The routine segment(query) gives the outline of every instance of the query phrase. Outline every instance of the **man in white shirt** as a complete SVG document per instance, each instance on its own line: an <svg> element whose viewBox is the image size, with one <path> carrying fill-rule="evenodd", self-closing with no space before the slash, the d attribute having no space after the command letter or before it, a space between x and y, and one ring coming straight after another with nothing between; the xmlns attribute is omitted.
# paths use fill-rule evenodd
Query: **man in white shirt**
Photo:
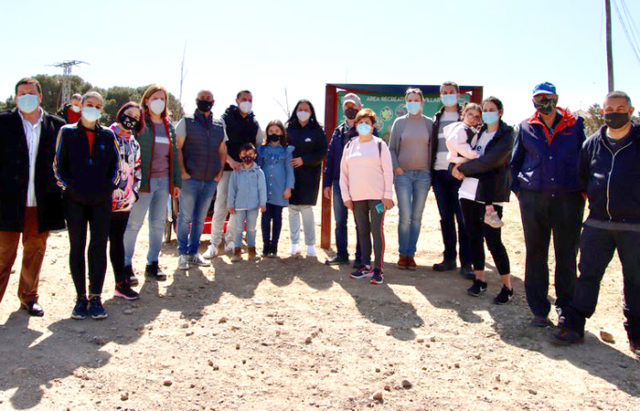
<svg viewBox="0 0 640 411"><path fill-rule="evenodd" d="M44 312L38 301L38 287L40 271L46 248L46 241L50 230L64 229L65 225L60 191L56 185L52 167L58 130L65 124L63 120L44 111L40 106L42 99L41 87L38 81L32 78L24 78L17 83L15 90L15 100L17 108L13 111L0 114L0 302L6 290L12 267L15 261L21 235L23 246L23 257L18 291L21 307L33 316L42 316Z"/></svg>

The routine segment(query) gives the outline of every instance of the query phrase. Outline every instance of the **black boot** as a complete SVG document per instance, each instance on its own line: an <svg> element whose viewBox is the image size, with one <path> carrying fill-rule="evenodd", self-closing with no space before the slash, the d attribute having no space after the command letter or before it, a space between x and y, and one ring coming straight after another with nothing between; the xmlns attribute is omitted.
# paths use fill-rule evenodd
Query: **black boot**
<svg viewBox="0 0 640 411"><path fill-rule="evenodd" d="M158 281L165 281L167 278L166 274L162 273L159 268L158 262L156 261L151 264L146 266L145 273L146 277L154 279Z"/></svg>

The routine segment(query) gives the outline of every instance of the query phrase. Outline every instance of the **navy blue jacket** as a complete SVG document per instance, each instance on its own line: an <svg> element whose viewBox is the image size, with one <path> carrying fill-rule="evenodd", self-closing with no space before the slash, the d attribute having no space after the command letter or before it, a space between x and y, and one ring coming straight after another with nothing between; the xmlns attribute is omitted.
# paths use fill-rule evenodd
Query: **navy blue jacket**
<svg viewBox="0 0 640 411"><path fill-rule="evenodd" d="M292 205L316 205L322 170L322 162L327 150L327 139L325 134L321 127L308 124L305 128L297 125L290 125L287 129L287 138L290 145L295 147L292 156L294 158L301 157L303 161L303 165L294 169L295 183L289 203Z"/></svg>
<svg viewBox="0 0 640 411"><path fill-rule="evenodd" d="M635 224L640 223L640 126L634 124L630 133L630 140L614 154L605 137L606 126L603 127L585 142L580 153L578 174L582 188L586 190L589 202L590 218L597 220Z"/></svg>
<svg viewBox="0 0 640 411"><path fill-rule="evenodd" d="M87 130L80 122L64 126L60 130L56 145L56 153L53 164L53 169L58 185L62 190L65 198L82 204L95 205L107 201L111 202L112 192L117 186L120 179L120 157L119 148L114 133L109 129L96 123L94 130ZM90 149L86 131L95 132L92 148Z"/></svg>
<svg viewBox="0 0 640 411"><path fill-rule="evenodd" d="M538 117L537 113L521 123L515 141L510 167L513 178L512 191L516 194L523 190L556 194L571 192L579 192L581 189L577 174L577 166L580 149L585 139L583 120L581 117L575 117L568 111L558 108L561 115L560 119L551 133Z"/></svg>
<svg viewBox="0 0 640 411"><path fill-rule="evenodd" d="M339 182L340 176L340 165L344 149L347 143L354 137L358 135L357 131L355 127L348 129L346 122L342 122L335 130L332 137L327 154L326 163L323 180L323 188L331 187L334 182ZM374 126L373 135L378 137L378 131Z"/></svg>

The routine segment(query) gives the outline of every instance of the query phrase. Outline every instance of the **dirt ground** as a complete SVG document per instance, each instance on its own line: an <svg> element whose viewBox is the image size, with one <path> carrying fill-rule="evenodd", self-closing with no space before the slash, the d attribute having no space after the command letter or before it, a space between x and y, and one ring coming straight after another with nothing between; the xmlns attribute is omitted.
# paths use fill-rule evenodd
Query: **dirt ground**
<svg viewBox="0 0 640 411"><path fill-rule="evenodd" d="M74 291L68 268L66 232L51 235L43 269L40 291L46 317L30 318L20 309L16 295L18 275L13 274L0 313L0 408L28 409L256 409L273 410L298 409L486 409L574 410L579 409L640 409L640 363L631 356L622 323L622 279L617 256L604 277L597 312L588 323L585 345L560 349L547 343L551 331L531 328L523 287L524 247L517 203L511 202L506 209L504 236L511 260L516 295L511 305L494 306L491 299L500 290L497 273L488 272L489 292L479 299L465 295L470 282L456 272L436 273L427 268L439 260L442 247L437 208L430 193L416 258L420 267L415 273L397 269L397 208L386 217L386 283L380 287L349 278L350 267L334 268L323 265L326 253L319 249L318 258L286 258L289 245L286 215L280 249L282 259L232 264L227 256L214 260L213 266L176 273L175 242L164 246L160 262L170 278L164 284L141 279L141 299L134 303L112 299L113 275L109 267L103 298L110 317L103 321L71 321ZM139 238L133 268L139 273L145 268L146 224ZM613 334L616 343L608 344L599 338L601 329ZM381 402L372 400L375 393L382 394ZM317 236L319 240L319 210L317 206Z"/></svg>

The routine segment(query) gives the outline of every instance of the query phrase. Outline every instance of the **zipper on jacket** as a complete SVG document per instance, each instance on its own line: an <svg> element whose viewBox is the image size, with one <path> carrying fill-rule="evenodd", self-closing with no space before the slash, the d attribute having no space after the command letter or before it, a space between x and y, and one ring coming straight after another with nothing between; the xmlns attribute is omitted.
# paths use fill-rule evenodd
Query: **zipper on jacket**
<svg viewBox="0 0 640 411"><path fill-rule="evenodd" d="M612 216L610 212L610 188L611 176L612 176L615 163L615 159L618 153L619 153L626 148L630 146L633 143L631 142L621 148L614 153L607 145L603 140L603 144L612 155L611 166L608 177L607 182L607 190L606 209L611 223L612 219Z"/></svg>

